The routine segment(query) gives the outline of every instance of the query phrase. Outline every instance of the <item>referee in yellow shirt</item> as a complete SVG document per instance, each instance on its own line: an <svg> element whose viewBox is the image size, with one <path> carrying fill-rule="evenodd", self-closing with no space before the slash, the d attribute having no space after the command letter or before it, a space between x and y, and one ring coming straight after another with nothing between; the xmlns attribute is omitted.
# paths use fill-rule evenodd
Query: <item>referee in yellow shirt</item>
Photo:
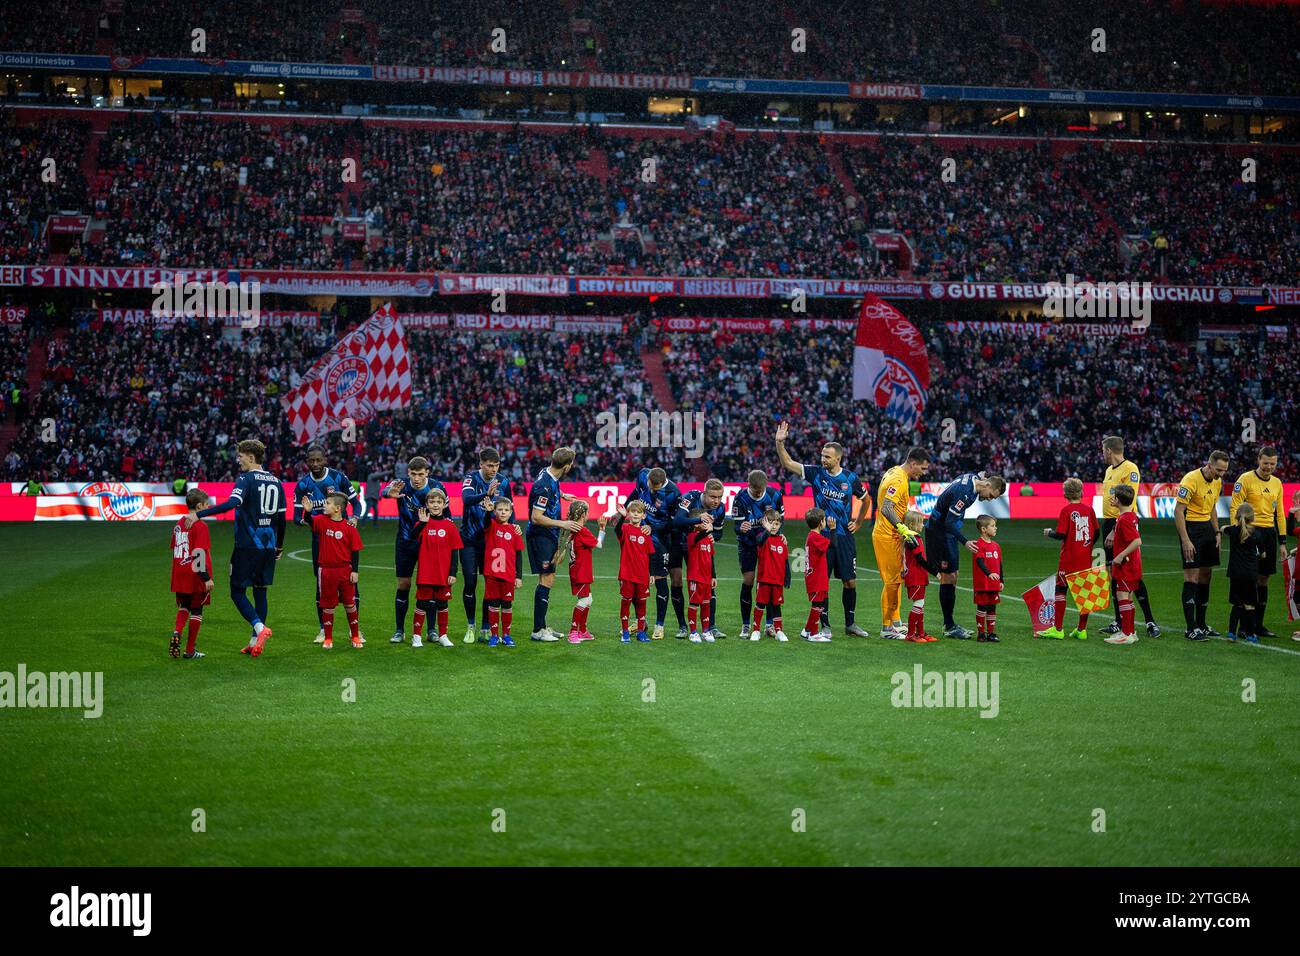
<svg viewBox="0 0 1300 956"><path fill-rule="evenodd" d="M928 471L931 457L927 449L913 446L907 453L905 462L890 469L881 478L878 489L877 512L872 534L872 541L878 568L883 584L881 599L882 624L880 638L901 640L906 637L906 630L901 620L901 596L904 537L908 530L903 523L910 501L909 482L919 479Z"/></svg>
<svg viewBox="0 0 1300 956"><path fill-rule="evenodd" d="M1257 606L1259 627L1256 633L1258 637L1277 637L1263 622L1268 595L1268 578L1276 573L1278 561L1286 561L1286 525L1282 483L1275 473L1278 462L1277 449L1271 446L1263 446L1258 451L1256 468L1241 475L1235 483L1230 501L1230 522L1235 522L1237 510L1243 502L1250 505L1255 515L1253 525L1259 529L1264 538L1259 567Z"/></svg>
<svg viewBox="0 0 1300 956"><path fill-rule="evenodd" d="M1112 434L1102 440L1102 453L1107 466L1102 487L1102 513L1101 532L1107 565L1111 570L1111 607L1116 616L1115 621L1105 627L1103 634L1118 634L1121 630L1118 619L1118 601L1114 581L1112 564L1114 556L1113 535L1118 518L1125 511L1137 512L1137 497L1140 487L1140 469L1125 456L1123 438ZM1143 612L1149 638L1158 638L1162 631L1155 622L1145 581L1141 581L1135 596ZM1129 485L1134 491L1133 503L1126 507L1111 504L1110 495L1118 486Z"/></svg>
<svg viewBox="0 0 1300 956"><path fill-rule="evenodd" d="M1219 634L1206 624L1212 569L1220 564L1220 548L1221 530L1218 523L1217 505L1222 492L1222 479L1227 470L1229 455L1223 450L1213 450L1204 466L1185 474L1178 488L1174 514L1175 525L1180 539L1184 573L1182 600L1187 630L1185 635L1189 640L1202 641Z"/></svg>

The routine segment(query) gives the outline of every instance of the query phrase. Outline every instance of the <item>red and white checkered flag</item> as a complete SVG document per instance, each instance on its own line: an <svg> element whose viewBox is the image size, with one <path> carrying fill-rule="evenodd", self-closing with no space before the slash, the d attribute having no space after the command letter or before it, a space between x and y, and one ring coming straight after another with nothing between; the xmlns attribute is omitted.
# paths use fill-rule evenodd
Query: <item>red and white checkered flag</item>
<svg viewBox="0 0 1300 956"><path fill-rule="evenodd" d="M296 439L301 445L324 433L345 427L348 418L357 426L370 420L377 412L407 406L411 398L411 377L404 330L390 304L385 304L364 323L340 341L312 367L299 386L280 398Z"/></svg>

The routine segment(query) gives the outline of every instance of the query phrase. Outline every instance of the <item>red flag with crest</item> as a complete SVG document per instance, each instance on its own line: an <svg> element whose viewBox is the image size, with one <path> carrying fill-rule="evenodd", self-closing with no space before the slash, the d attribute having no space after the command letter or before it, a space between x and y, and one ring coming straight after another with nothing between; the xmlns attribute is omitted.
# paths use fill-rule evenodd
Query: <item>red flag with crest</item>
<svg viewBox="0 0 1300 956"><path fill-rule="evenodd" d="M906 427L914 427L924 411L930 380L928 354L924 338L918 329L895 308L875 295L868 295L863 298L856 338L854 357L853 396L855 400L874 400L875 404Z"/></svg>

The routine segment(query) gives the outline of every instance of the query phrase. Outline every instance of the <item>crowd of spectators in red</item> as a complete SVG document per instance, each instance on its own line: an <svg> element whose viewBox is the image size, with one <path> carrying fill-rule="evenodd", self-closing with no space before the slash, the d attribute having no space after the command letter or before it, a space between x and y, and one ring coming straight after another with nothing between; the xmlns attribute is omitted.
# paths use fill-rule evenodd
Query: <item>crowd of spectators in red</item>
<svg viewBox="0 0 1300 956"><path fill-rule="evenodd" d="M5 49L92 54L102 36L115 54L190 57L543 69L587 69L674 75L856 80L887 82L1294 95L1300 88L1295 52L1300 48L1300 19L1290 5L1113 0L1071 5L1045 0L1001 0L991 3L933 0L923 10L882 0L792 0L764 5L738 0L667 0L649 5L605 0L529 0L528 4L477 0L417 0L399 5L376 0L195 0L161 4L129 0L118 15L96 0L53 0L49 3L12 5L0 14L0 43ZM492 49L495 29L504 30L504 50ZM204 50L195 51L194 29L204 29ZM805 30L800 50L791 32Z"/></svg>

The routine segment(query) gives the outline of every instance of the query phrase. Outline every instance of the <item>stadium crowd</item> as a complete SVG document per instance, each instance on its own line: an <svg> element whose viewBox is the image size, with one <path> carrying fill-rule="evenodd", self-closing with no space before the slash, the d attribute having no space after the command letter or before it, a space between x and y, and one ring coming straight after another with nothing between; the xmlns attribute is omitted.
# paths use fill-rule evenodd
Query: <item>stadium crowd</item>
<svg viewBox="0 0 1300 956"><path fill-rule="evenodd" d="M87 209L87 187L81 164L87 145L87 123L71 120L48 120L38 124L20 126L4 122L5 117L0 114L0 140L4 144L5 162L0 165L0 262L36 262L45 260L50 249L44 226L48 216L62 210L83 211Z"/></svg>
<svg viewBox="0 0 1300 956"><path fill-rule="evenodd" d="M114 54L447 66L601 70L680 75L989 85L1290 94L1300 90L1294 52L1300 47L1300 20L1286 4L1259 4L1100 0L1082 7L1041 0L1008 0L985 4L934 0L923 13L881 0L797 0L764 6L737 0L670 0L650 5L601 0L531 0L527 4L458 0L423 0L397 5L374 0L187 0L161 5L129 0L117 14L96 0L57 0L53 3L14 5L0 13L0 41L5 49L92 54L102 34ZM505 52L491 50L492 30L505 29ZM791 30L806 30L806 50L793 50ZM206 49L196 52L191 30L206 30ZM1105 29L1105 50L1095 49L1094 29Z"/></svg>
<svg viewBox="0 0 1300 956"><path fill-rule="evenodd" d="M1255 182L1242 183L1240 158L1221 148L1149 145L1142 151L1089 146L1057 156L1053 146L959 147L931 140L889 137L849 149L808 136L631 139L584 128L556 135L516 127L497 130L428 129L372 124L270 126L154 113L113 123L98 145L97 173L88 205L76 153L85 134L67 121L12 128L20 163L2 175L12 187L0 229L0 262L40 260L43 215L56 208L87 208L105 227L102 239L76 245L69 263L533 273L874 277L900 274L896 260L874 253L871 229L904 235L914 252L910 275L924 279L991 281L1061 280L1068 274L1095 279L1231 284L1292 281L1300 247L1300 159L1261 152ZM30 174L39 151L54 150L66 178L47 185ZM365 221L369 239L344 241L338 230L343 216ZM354 190L341 183L342 159L356 158L359 181ZM608 173L602 179L587 163L598 155ZM953 160L951 182L943 176L945 160Z"/></svg>
<svg viewBox="0 0 1300 956"><path fill-rule="evenodd" d="M939 476L985 469L1014 481L1057 481L1073 474L1094 481L1102 436L1117 433L1130 437L1131 454L1147 475L1173 481L1217 445L1237 444L1247 417L1256 422L1258 441L1278 446L1284 459L1300 450L1300 403L1291 384L1300 373L1300 359L1291 340L1217 339L1203 349L1157 337L1055 335L1051 340L953 329L942 323L922 324L929 350L932 382L922 426L914 434L883 415L871 402L852 401L852 351L842 331L796 336L677 333L663 335L660 344L680 408L705 412L707 458L714 473L737 478L753 467L775 468L770 434L782 419L800 423L800 431L845 444L854 471L872 477L896 463L899 451L918 441L933 448ZM945 419L951 419L956 441L943 441ZM1206 388L1188 388L1191 382L1207 382Z"/></svg>
<svg viewBox="0 0 1300 956"><path fill-rule="evenodd" d="M919 441L934 448L938 475L988 468L1012 480L1049 481L1095 473L1099 438L1108 433L1126 434L1147 476L1175 479L1214 445L1234 445L1247 417L1255 421L1258 441L1278 446L1285 461L1300 451L1300 404L1292 384L1300 378L1300 359L1291 340L1216 339L1199 346L1167 341L1159 335L1091 337L1062 334L1045 339L924 323L933 379L923 422L914 433L898 426L870 403L851 400L852 348L843 333L789 335L650 333L649 344L662 350L671 388L682 412L704 412L705 460L711 473L739 481L754 466L777 473L770 433L782 418L799 423L800 432L845 444L854 470L873 478L895 462L900 449ZM279 399L334 339L326 330L278 329L221 334L210 327L185 325L169 331L95 321L67 335L48 339L48 371L5 465L5 479L83 480L102 477L162 481L184 476L225 481L234 476L233 442L250 434L265 436L273 471L293 471L298 454ZM625 479L647 464L663 465L677 480L690 480L693 471L678 449L601 447L596 440L598 413L619 407L652 410L654 398L639 355L638 332L488 334L414 329L408 334L413 363L413 403L364 426L354 446L329 436L330 453L354 475L386 472L415 452L431 458L435 477L460 475L473 466L478 447L499 447L509 477L528 481L544 463L544 451L565 442L579 449L575 478L595 481ZM40 442L40 422L48 416L57 422L57 443ZM15 366L22 348L12 336L7 362ZM945 419L951 419L955 441L943 441Z"/></svg>

